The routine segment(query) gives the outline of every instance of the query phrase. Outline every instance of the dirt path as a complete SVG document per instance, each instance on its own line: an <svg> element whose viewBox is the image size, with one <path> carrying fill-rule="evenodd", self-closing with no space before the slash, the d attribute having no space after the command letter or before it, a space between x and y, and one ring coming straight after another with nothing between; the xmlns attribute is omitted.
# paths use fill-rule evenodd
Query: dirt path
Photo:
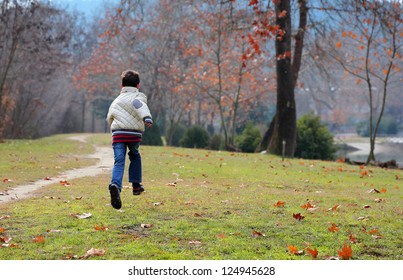
<svg viewBox="0 0 403 280"><path fill-rule="evenodd" d="M107 147L101 147L95 146L95 153L88 155L82 156L88 158L93 158L98 159L97 163L94 165L82 168L65 171L58 175L62 177L68 181L72 179L83 177L95 176L110 170L113 163L113 152L111 148ZM26 198L31 196L34 191L44 186L57 183L56 179L54 180L46 180L42 179L30 184L17 186L12 189L8 190L7 195L0 196L0 204L13 200L18 200ZM70 139L82 142L86 142L87 135L80 135L68 138Z"/></svg>

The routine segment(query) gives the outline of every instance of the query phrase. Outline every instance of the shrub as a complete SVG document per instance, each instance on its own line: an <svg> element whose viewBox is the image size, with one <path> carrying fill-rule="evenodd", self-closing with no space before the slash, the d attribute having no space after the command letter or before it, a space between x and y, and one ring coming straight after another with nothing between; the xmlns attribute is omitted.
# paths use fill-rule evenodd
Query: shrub
<svg viewBox="0 0 403 280"><path fill-rule="evenodd" d="M181 140L181 144L183 147L192 148L204 148L208 147L209 143L209 135L207 131L203 127L196 125L186 131L184 138Z"/></svg>
<svg viewBox="0 0 403 280"><path fill-rule="evenodd" d="M168 145L170 146L179 147L181 139L184 137L186 131L186 127L183 124L179 123L173 123L169 128L167 132L166 140Z"/></svg>
<svg viewBox="0 0 403 280"><path fill-rule="evenodd" d="M163 146L163 142L162 140L160 131L158 125L154 123L152 127L150 128L146 128L146 130L143 136L142 143L142 145L159 146Z"/></svg>
<svg viewBox="0 0 403 280"><path fill-rule="evenodd" d="M210 140L210 143L209 148L212 150L220 150L222 142L222 138L221 135L217 134L214 134Z"/></svg>
<svg viewBox="0 0 403 280"><path fill-rule="evenodd" d="M297 157L308 159L312 159L333 160L335 156L336 149L333 142L333 136L325 125L321 123L319 116L316 116L312 113L310 113L301 117L297 122L297 145L295 155Z"/></svg>
<svg viewBox="0 0 403 280"><path fill-rule="evenodd" d="M242 152L252 153L255 152L255 151L261 140L261 137L260 130L251 123L248 123L243 131L241 135L236 138L236 145L240 148Z"/></svg>

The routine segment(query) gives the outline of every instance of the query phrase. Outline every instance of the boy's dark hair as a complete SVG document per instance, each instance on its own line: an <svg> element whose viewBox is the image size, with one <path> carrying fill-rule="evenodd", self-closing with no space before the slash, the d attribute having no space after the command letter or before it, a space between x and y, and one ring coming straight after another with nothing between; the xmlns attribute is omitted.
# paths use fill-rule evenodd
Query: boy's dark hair
<svg viewBox="0 0 403 280"><path fill-rule="evenodd" d="M121 75L122 82L122 86L125 87L136 87L140 82L140 80L138 72L131 70L125 70L127 71L123 71Z"/></svg>

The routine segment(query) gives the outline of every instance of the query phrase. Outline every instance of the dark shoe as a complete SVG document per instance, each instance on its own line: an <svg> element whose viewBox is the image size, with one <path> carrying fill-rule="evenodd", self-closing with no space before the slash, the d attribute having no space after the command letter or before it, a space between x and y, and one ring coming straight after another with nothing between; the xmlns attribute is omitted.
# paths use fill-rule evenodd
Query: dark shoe
<svg viewBox="0 0 403 280"><path fill-rule="evenodd" d="M133 195L140 195L143 191L144 193L144 188L142 184L134 184L133 187Z"/></svg>
<svg viewBox="0 0 403 280"><path fill-rule="evenodd" d="M111 205L116 209L120 209L122 205L120 197L120 193L118 187L116 185L112 184L110 186L109 184L109 189L111 197Z"/></svg>

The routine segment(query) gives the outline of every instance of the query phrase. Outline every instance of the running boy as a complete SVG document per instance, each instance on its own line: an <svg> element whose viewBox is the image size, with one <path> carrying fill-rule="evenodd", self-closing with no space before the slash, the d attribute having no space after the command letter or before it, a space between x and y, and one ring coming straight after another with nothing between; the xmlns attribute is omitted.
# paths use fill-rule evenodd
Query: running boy
<svg viewBox="0 0 403 280"><path fill-rule="evenodd" d="M141 156L139 152L140 144L146 125L149 129L152 125L152 117L149 109L147 105L147 98L145 94L139 91L140 83L139 75L136 71L130 70L126 70L121 75L122 88L120 94L110 105L107 117L107 121L110 127L112 134L112 143L114 154L114 163L109 191L111 196L111 204L116 209L120 209L122 205L120 195L122 188L122 181L125 167L126 151L129 150L128 154L130 162L128 170L128 176L133 188L133 195L140 195L144 190L142 183L142 169Z"/></svg>

